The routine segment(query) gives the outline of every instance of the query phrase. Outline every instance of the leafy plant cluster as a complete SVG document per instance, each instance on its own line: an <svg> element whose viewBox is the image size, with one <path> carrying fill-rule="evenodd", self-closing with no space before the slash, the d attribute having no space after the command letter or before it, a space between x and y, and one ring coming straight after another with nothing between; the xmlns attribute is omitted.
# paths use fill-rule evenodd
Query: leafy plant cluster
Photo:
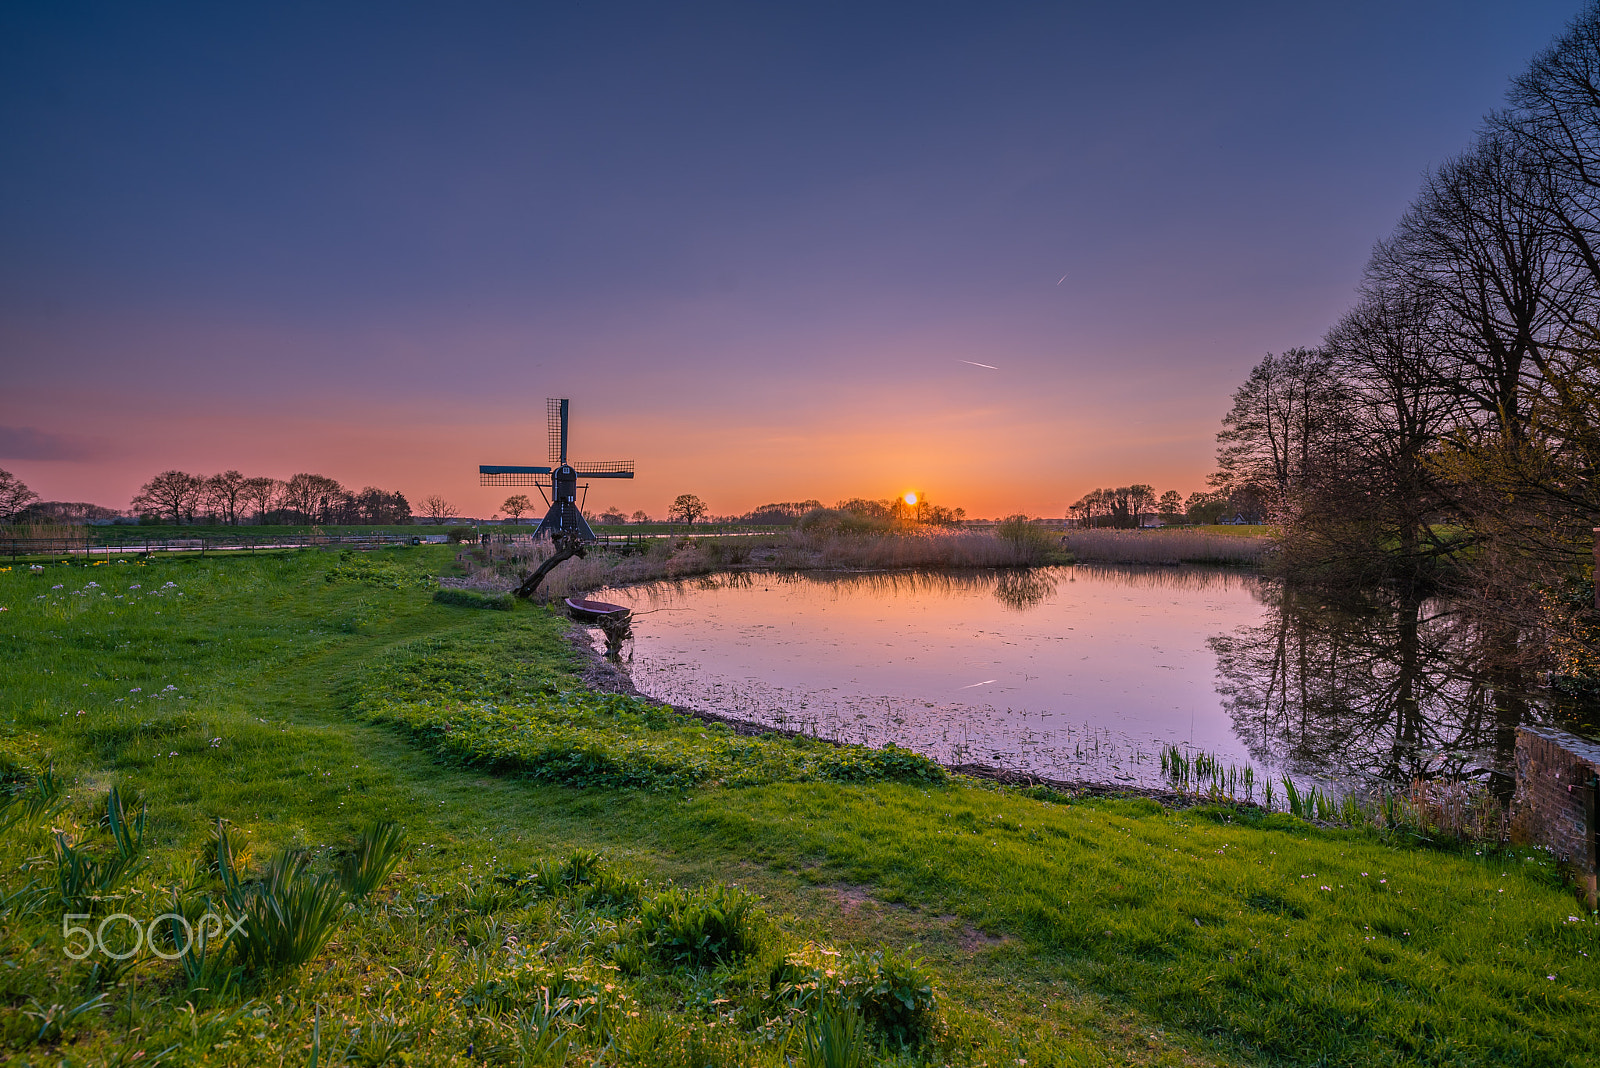
<svg viewBox="0 0 1600 1068"><path fill-rule="evenodd" d="M351 697L354 710L368 719L396 727L440 755L456 763L566 786L678 789L710 783L745 785L782 781L872 782L889 781L941 782L947 777L941 766L912 751L890 746L882 750L772 735L743 738L720 723L704 723L660 705L623 695L562 688L551 678L494 656L481 644L436 642L399 651L358 683Z"/></svg>
<svg viewBox="0 0 1600 1068"><path fill-rule="evenodd" d="M75 1063L132 1056L137 1061L251 1065L275 1061L375 1065L441 1062L470 1047L477 1064L588 1064L612 1051L623 1063L666 1066L710 1064L924 1064L936 1053L938 1013L930 984L917 967L807 942L797 948L748 892L729 886L654 885L616 870L593 852L578 849L523 870L498 868L440 887L394 874L407 851L406 834L393 822L370 825L343 851L280 850L253 872L243 834L219 819L201 848L154 872L146 861L143 810L131 817L115 788L100 801L85 841L72 845L117 875L74 883L70 870L41 883L28 851L50 836L46 823L65 812L61 781L48 771L0 796L0 954L0 1049ZM73 912L75 938L115 915L150 918L148 939L119 958L105 953L63 954L56 905Z"/></svg>
<svg viewBox="0 0 1600 1068"><path fill-rule="evenodd" d="M463 589L441 589L433 595L433 602L461 607L500 610L512 610L515 606L514 597L509 593L491 595Z"/></svg>
<svg viewBox="0 0 1600 1068"><path fill-rule="evenodd" d="M394 559L346 551L340 553L339 562L326 572L325 579L328 583L347 582L379 588L402 589L428 587L433 581L429 576Z"/></svg>

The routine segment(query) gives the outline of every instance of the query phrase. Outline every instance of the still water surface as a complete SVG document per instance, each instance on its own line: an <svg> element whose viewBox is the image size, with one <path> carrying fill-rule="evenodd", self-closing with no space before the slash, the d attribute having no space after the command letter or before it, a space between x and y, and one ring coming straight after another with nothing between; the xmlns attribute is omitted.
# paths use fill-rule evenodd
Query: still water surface
<svg viewBox="0 0 1600 1068"><path fill-rule="evenodd" d="M1018 572L743 573L601 592L600 597L635 608L635 638L627 654L636 685L661 700L840 739L911 747L947 763L986 763L1063 779L1158 785L1161 748L1174 743L1258 772L1349 785L1445 775L1481 778L1502 794L1510 788L1516 726L1553 720L1519 661L1516 635L1474 624L1443 599L1346 591L1338 603L1246 573L1220 570L1076 566Z"/></svg>
<svg viewBox="0 0 1600 1068"><path fill-rule="evenodd" d="M1221 755L1226 761L1266 768L1242 741L1216 684L1218 660L1207 639L1262 621L1261 580L1236 572L1177 569L1090 568L1079 566L1019 572L746 573L601 592L598 596L636 610L630 669L639 689L661 700L877 746L892 742L951 763L977 762L1023 769L1056 778L1153 784L1160 780L1159 751L1173 743Z"/></svg>

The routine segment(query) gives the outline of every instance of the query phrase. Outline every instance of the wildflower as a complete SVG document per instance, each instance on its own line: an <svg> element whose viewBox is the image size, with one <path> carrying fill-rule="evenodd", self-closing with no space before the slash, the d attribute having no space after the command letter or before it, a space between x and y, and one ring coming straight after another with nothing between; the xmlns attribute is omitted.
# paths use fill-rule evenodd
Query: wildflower
<svg viewBox="0 0 1600 1068"><path fill-rule="evenodd" d="M98 588L98 583L92 581L86 584L85 589Z"/></svg>
<svg viewBox="0 0 1600 1068"><path fill-rule="evenodd" d="M1546 978L1551 981L1556 980L1557 976L1553 974L1549 974Z"/></svg>
<svg viewBox="0 0 1600 1068"><path fill-rule="evenodd" d="M64 584L59 584L52 586L52 590L58 590L64 588Z"/></svg>
<svg viewBox="0 0 1600 1068"><path fill-rule="evenodd" d="M1331 891L1331 886L1323 885L1319 888L1324 891Z"/></svg>
<svg viewBox="0 0 1600 1068"><path fill-rule="evenodd" d="M134 584L128 587L129 590L135 590L141 588L141 584Z"/></svg>
<svg viewBox="0 0 1600 1068"><path fill-rule="evenodd" d="M141 692L142 688L138 687L130 689L130 693L136 693Z"/></svg>

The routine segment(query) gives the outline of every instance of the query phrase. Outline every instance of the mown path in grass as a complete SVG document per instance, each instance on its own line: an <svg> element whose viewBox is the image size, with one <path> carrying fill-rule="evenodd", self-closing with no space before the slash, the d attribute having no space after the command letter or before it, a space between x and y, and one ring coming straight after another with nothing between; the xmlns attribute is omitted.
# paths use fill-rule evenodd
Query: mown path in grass
<svg viewBox="0 0 1600 1068"><path fill-rule="evenodd" d="M503 707L543 707L540 686L567 691L577 684L559 620L527 606L510 613L434 605L420 576L449 563L449 550L413 549L375 555L358 567L324 554L0 573L1 758L33 768L50 759L74 778L79 808L113 781L150 801L157 860L194 853L214 817L233 819L263 854L280 845L334 842L373 817L401 820L415 848L407 869L423 881L527 864L578 846L601 848L621 868L649 876L734 882L756 889L795 937L918 948L936 977L949 1034L939 1054L972 1063L1577 1064L1595 1044L1600 993L1595 930L1541 857L1388 843L1371 834L1320 830L1280 816L1245 826L1227 811L1163 811L1149 802L1054 803L973 784L793 781L790 762L756 785L644 790L582 789L524 781L516 764L470 767L473 752L371 721L369 704L401 673L431 672L455 690L431 706L454 727ZM722 743L697 727L694 737L668 730L668 755Z"/></svg>

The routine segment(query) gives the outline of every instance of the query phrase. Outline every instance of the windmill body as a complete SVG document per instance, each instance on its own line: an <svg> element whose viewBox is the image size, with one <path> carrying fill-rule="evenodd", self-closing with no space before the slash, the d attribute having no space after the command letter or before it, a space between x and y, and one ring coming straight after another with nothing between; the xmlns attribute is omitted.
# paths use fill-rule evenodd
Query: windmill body
<svg viewBox="0 0 1600 1068"><path fill-rule="evenodd" d="M543 578L556 564L570 557L586 555L584 546L598 539L583 516L579 501L579 478L634 478L633 461L597 462L569 462L567 456L568 424L568 399L548 399L547 404L550 466L480 465L480 486L534 486L547 496L549 509L534 534L535 539L549 535L557 550L514 591L519 597L530 597Z"/></svg>
<svg viewBox="0 0 1600 1068"><path fill-rule="evenodd" d="M547 400L550 466L480 465L480 486L534 486L548 497L549 509L535 532L535 538L547 535L558 541L572 539L582 542L592 542L598 539L583 516L579 502L579 479L607 478L634 478L633 461L593 462L569 462L567 456L568 426L568 399Z"/></svg>

